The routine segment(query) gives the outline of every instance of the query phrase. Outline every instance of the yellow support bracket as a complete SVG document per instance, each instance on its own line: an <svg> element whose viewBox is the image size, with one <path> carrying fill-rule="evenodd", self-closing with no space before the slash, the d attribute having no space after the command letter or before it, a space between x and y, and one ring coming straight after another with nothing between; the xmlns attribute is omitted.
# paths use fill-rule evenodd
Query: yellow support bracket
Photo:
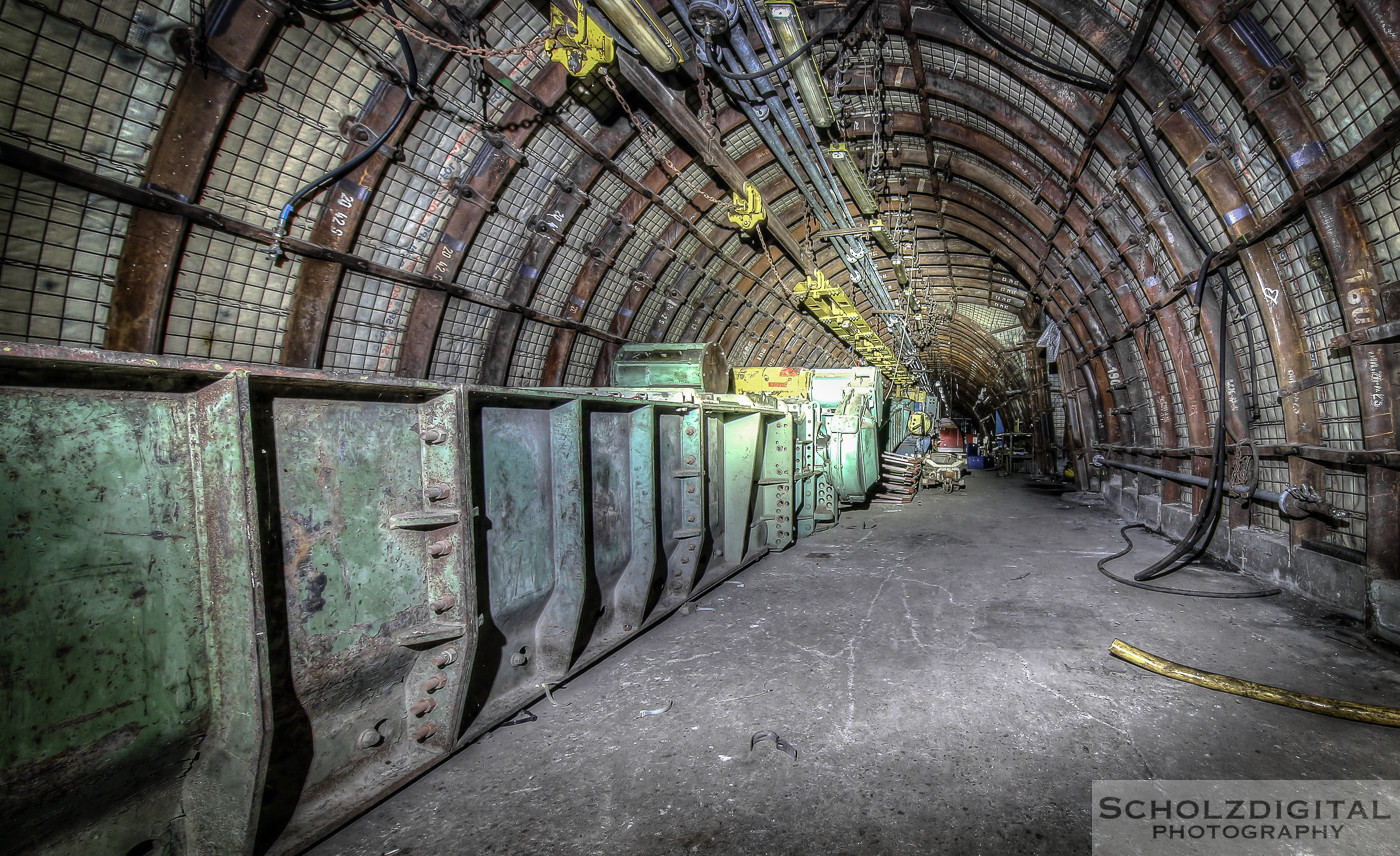
<svg viewBox="0 0 1400 856"><path fill-rule="evenodd" d="M746 231L755 227L758 223L766 218L766 214L760 194L756 187L751 182L744 182L744 196L734 192L732 199L734 208L728 215L730 221L737 225L739 229Z"/></svg>
<svg viewBox="0 0 1400 856"><path fill-rule="evenodd" d="M550 26L554 31L566 34L546 40L546 47L552 60L564 65L571 76L582 77L588 75L598 66L613 63L615 56L615 45L613 40L580 6L576 20L567 17L559 7L550 5Z"/></svg>
<svg viewBox="0 0 1400 856"><path fill-rule="evenodd" d="M818 270L794 288L794 293L822 324L869 364L881 368L896 382L912 385L913 377L878 336L862 315L857 311L844 291L834 285Z"/></svg>

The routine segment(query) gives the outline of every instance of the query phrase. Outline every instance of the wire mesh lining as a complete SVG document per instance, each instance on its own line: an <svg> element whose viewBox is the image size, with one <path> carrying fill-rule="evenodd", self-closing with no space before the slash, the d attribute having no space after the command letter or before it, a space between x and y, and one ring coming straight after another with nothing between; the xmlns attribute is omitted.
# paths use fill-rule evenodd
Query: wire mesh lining
<svg viewBox="0 0 1400 856"><path fill-rule="evenodd" d="M1323 11L1311 7L1303 0L1260 0L1253 5L1253 13L1284 55L1296 55L1304 70L1303 99L1317 120L1335 158L1352 147L1378 126L1387 114L1400 106L1400 98L1385 70L1386 63L1356 29L1341 26L1334 10L1329 6Z"/></svg>
<svg viewBox="0 0 1400 856"><path fill-rule="evenodd" d="M1136 346L1136 339L1130 338L1118 343L1115 350L1126 375L1124 379L1133 413L1130 424L1134 433L1145 429L1146 436L1141 438L1147 445L1162 446L1162 433L1159 421L1155 416L1152 390L1148 383L1147 374L1141 353Z"/></svg>
<svg viewBox="0 0 1400 856"><path fill-rule="evenodd" d="M290 294L287 283L295 278L300 268L300 257L293 257L280 268L273 268L260 245L197 225L191 227L174 285L163 354L265 363L278 363Z"/></svg>
<svg viewBox="0 0 1400 856"><path fill-rule="evenodd" d="M1288 225L1268 244L1292 296L1313 371L1321 376L1322 383L1317 390L1324 444L1335 448L1360 449L1364 446L1354 368L1349 353L1333 353L1329 344L1331 339L1345 332L1329 265L1318 245L1314 234L1303 220Z"/></svg>
<svg viewBox="0 0 1400 856"><path fill-rule="evenodd" d="M586 386L592 384L594 368L603 344L600 340L589 337L578 337L569 356L569 362L565 375L565 384L569 386Z"/></svg>
<svg viewBox="0 0 1400 856"><path fill-rule="evenodd" d="M1400 149L1393 149L1358 174L1350 184L1355 200L1357 214L1365 225L1382 280L1391 283L1400 282ZM1381 319L1357 318L1358 326L1365 326Z"/></svg>
<svg viewBox="0 0 1400 856"><path fill-rule="evenodd" d="M387 27L377 26L373 16L364 16L342 25L309 19L306 28L286 28L262 64L269 89L262 93L246 93L238 102L205 185L200 202L216 211L272 228L284 203L299 189L332 168L343 156L349 142L341 134L342 123L356 120L382 75L373 65L373 55L361 51L361 42L385 47L391 37ZM293 233L305 237L314 223L320 200L310 200L293 223ZM358 34L358 41L347 38L349 31Z"/></svg>
<svg viewBox="0 0 1400 856"><path fill-rule="evenodd" d="M1256 462L1259 489L1281 493L1289 487L1289 473L1286 461L1275 459L1260 458ZM1250 527L1267 531L1284 533L1288 532L1288 523L1280 514L1277 508L1266 503L1255 502L1250 504Z"/></svg>
<svg viewBox="0 0 1400 856"><path fill-rule="evenodd" d="M972 5L974 11L990 25L1039 57L1091 77L1107 80L1113 76L1113 69L1109 68L1078 39L1076 34L1034 11L1026 3L1015 0L983 0Z"/></svg>
<svg viewBox="0 0 1400 856"><path fill-rule="evenodd" d="M657 286L650 288L649 293L637 313L628 335L629 340L636 341L648 341L648 335L661 312L666 309L674 307L680 300L670 293L670 289Z"/></svg>
<svg viewBox="0 0 1400 856"><path fill-rule="evenodd" d="M598 284L585 312L585 323L607 330L612 323L627 291L633 284L629 274L640 262L644 248L640 247L636 241L630 241L619 253L613 264Z"/></svg>
<svg viewBox="0 0 1400 856"><path fill-rule="evenodd" d="M5 166L0 166L0 338L72 346L100 346L105 336L105 323L123 235L131 212L129 206Z"/></svg>
<svg viewBox="0 0 1400 856"><path fill-rule="evenodd" d="M736 161L763 144L757 130L752 124L746 122L724 136L723 141L723 146L726 152Z"/></svg>
<svg viewBox="0 0 1400 856"><path fill-rule="evenodd" d="M1258 406L1260 414L1251 427L1251 435L1257 443L1280 443L1286 441L1283 410L1278 401L1277 394L1279 388L1277 356L1273 353L1251 283L1239 265L1232 265L1229 269L1235 297L1245 307L1242 315L1233 299L1227 313L1230 342L1238 359L1238 373L1241 383L1248 387L1252 368L1254 400ZM1255 347L1251 363L1249 344L1251 335ZM1241 397L1241 408L1246 405ZM1211 290L1218 296L1218 289Z"/></svg>
<svg viewBox="0 0 1400 856"><path fill-rule="evenodd" d="M674 289L678 291L676 298L679 302L668 326L663 329L661 340L667 342L678 342L680 335L697 309L706 285L706 280L702 277L697 277L688 291L681 291L677 288L679 279L689 268L684 256L678 252L666 269L658 279L668 291Z"/></svg>
<svg viewBox="0 0 1400 856"><path fill-rule="evenodd" d="M1166 140L1150 131L1151 117L1145 105L1140 100L1125 95L1123 99L1124 109L1132 109L1144 130L1145 140L1155 157L1163 176L1182 203L1195 226L1199 229L1210 248L1222 248L1229 242L1221 216L1208 198L1186 170L1186 165L1176 151Z"/></svg>
<svg viewBox="0 0 1400 856"><path fill-rule="evenodd" d="M478 377L483 341L488 324L494 317L496 310L453 298L448 301L440 331L432 356L429 379L449 383L463 382L475 383Z"/></svg>
<svg viewBox="0 0 1400 856"><path fill-rule="evenodd" d="M1340 469L1329 466L1325 472L1323 490L1326 500L1336 507L1344 511L1361 514L1366 513L1368 492L1366 472L1363 468ZM1323 541L1363 553L1367 543L1368 520L1357 517L1346 519L1344 526L1326 529Z"/></svg>
<svg viewBox="0 0 1400 856"><path fill-rule="evenodd" d="M501 195L497 208L487 215L463 260L458 282L466 287L498 297L505 293L530 235L522 218L534 213L551 193L553 180L580 154L578 148L551 125L537 130L525 148L526 160ZM455 299L448 301L430 374L434 380L475 382L481 358L481 345L496 311ZM549 273L556 277L569 277L563 263L571 258L562 247L556 254ZM596 125L596 120L567 111L566 121L579 127L587 135ZM574 252L572 270L575 274L582 260Z"/></svg>
<svg viewBox="0 0 1400 856"><path fill-rule="evenodd" d="M532 307L551 314L561 314L564 309L565 300L571 292L577 277L588 260L585 255L568 246L560 246L556 250L548 265L542 272L538 281L535 298L531 303Z"/></svg>
<svg viewBox="0 0 1400 856"><path fill-rule="evenodd" d="M1133 31L1141 17L1142 5L1131 0L1094 0L1095 3L1106 11L1128 31Z"/></svg>
<svg viewBox="0 0 1400 856"><path fill-rule="evenodd" d="M1214 364L1209 355L1205 340L1198 326L1198 311L1184 301L1177 301L1178 313L1182 320L1191 353L1191 359L1199 380L1201 392L1201 404L1206 413L1206 423L1213 433L1218 411L1217 387Z"/></svg>
<svg viewBox="0 0 1400 856"><path fill-rule="evenodd" d="M548 26L548 19L526 0L501 0L482 18L481 23L485 43L497 49L504 49L525 43L544 32ZM495 61L496 65L504 71L512 81L518 82L531 79L550 61L547 53L542 52L532 57L513 55ZM503 87L496 86L497 91Z"/></svg>
<svg viewBox="0 0 1400 856"><path fill-rule="evenodd" d="M1202 62L1196 45L1196 29L1168 5L1161 12L1148 49L1175 78L1182 89L1190 89L1197 93L1190 106L1208 129L1207 136L1213 142L1225 140L1234 151L1229 159L1257 216L1263 216L1281 204L1292 191L1282 165L1269 143L1267 134L1245 112L1234 90L1213 67Z"/></svg>
<svg viewBox="0 0 1400 856"><path fill-rule="evenodd" d="M1147 328L1149 341L1148 346L1154 349L1169 391L1171 412L1178 447L1186 447L1191 445L1188 424L1177 377L1175 364L1167 348L1166 341L1157 324L1150 324ZM1168 414L1163 402L1154 402L1154 411L1159 421L1164 420Z"/></svg>
<svg viewBox="0 0 1400 856"><path fill-rule="evenodd" d="M7 0L0 6L0 27L5 33L0 52L0 135L23 147L35 149L104 176L134 184L139 182L149 155L149 144L162 117L178 68L168 37L189 22L188 4L119 2Z"/></svg>
<svg viewBox="0 0 1400 856"><path fill-rule="evenodd" d="M958 105L935 98L929 98L930 116L955 124L961 124L987 135L1021 155L1026 161L1036 166L1046 180L1062 190L1064 189L1063 179L1059 174L1040 154L999 124L978 113L966 109Z"/></svg>
<svg viewBox="0 0 1400 856"><path fill-rule="evenodd" d="M921 45L926 74L964 79L997 95L1063 142L1067 152L1078 152L1086 143L1084 136L1056 105L999 66L957 48L924 41ZM931 110L937 99L930 99Z"/></svg>
<svg viewBox="0 0 1400 856"><path fill-rule="evenodd" d="M329 325L323 363L324 368L375 373L391 373L395 370L402 345L400 334L416 294L416 289L397 283L370 278L353 272L345 272L337 298L334 317Z"/></svg>
<svg viewBox="0 0 1400 856"><path fill-rule="evenodd" d="M533 321L525 320L521 326L510 363L506 382L506 386L537 386L540 382L546 355L557 329L551 325Z"/></svg>
<svg viewBox="0 0 1400 856"><path fill-rule="evenodd" d="M973 152L966 155L978 161L981 168L992 175L998 178L1012 188L1022 191L1029 198L1035 196L1037 188L1027 184L1018 177L1004 169L995 162L978 153ZM955 182L965 184L974 188L986 195L993 195L990 190L985 188L969 179L956 175ZM1042 199L1037 202L1044 213L1053 218L1059 212Z"/></svg>
<svg viewBox="0 0 1400 856"><path fill-rule="evenodd" d="M0 138L93 173L133 185L140 181L178 69L168 38L171 32L184 26L189 16L186 4L100 3L74 0L60 4L20 0L6 0L0 8L0 129ZM3 264L0 268L0 337L73 346L101 346L117 263L130 214L128 205L3 167L0 178L5 224Z"/></svg>

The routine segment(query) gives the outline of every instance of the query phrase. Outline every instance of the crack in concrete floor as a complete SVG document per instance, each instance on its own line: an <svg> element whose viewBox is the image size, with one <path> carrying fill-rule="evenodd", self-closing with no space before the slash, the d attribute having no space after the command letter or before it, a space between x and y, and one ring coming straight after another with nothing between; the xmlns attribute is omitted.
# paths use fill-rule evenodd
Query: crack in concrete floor
<svg viewBox="0 0 1400 856"><path fill-rule="evenodd" d="M976 472L962 495L927 492L899 510L853 510L835 527L765 559L701 600L711 610L670 618L556 691L571 707L533 706L539 721L497 730L436 768L317 847L315 856L449 853L714 854L1074 854L1090 852L1090 784L1097 779L1400 778L1400 743L1388 729L1307 714L1191 687L1134 669L1106 654L1114 636L1179 662L1301 691L1381 704L1400 705L1400 657L1371 647L1316 607L1295 598L1205 602L1123 588L1096 573L1094 559L1118 550L1117 519L1102 508L1069 507L1012 480ZM1128 573L1169 549L1164 540L1145 536L1117 569ZM767 742L749 751L751 734L772 728L800 750L797 763ZM666 714L635 719L635 712L672 699Z"/></svg>

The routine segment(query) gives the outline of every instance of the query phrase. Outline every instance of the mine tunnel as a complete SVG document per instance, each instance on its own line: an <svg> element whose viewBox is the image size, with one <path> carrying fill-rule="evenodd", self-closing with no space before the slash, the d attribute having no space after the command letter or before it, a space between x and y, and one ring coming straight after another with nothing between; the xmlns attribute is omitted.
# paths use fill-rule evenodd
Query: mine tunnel
<svg viewBox="0 0 1400 856"><path fill-rule="evenodd" d="M1400 838L1400 458L1395 431L1400 370L1400 3L1371 0L0 0L0 242L0 811L4 853L420 856L427 853L1014 854L1233 852L1384 853Z"/></svg>

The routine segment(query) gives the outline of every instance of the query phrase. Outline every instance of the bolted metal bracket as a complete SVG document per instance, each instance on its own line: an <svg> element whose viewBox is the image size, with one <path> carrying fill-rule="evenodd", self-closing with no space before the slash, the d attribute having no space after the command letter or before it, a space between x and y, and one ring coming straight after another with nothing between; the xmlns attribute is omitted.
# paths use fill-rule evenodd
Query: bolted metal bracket
<svg viewBox="0 0 1400 856"><path fill-rule="evenodd" d="M750 182L745 182L743 197L738 192L732 195L734 210L729 213L728 218L742 230L753 229L758 223L766 218L766 214L760 194L756 187Z"/></svg>
<svg viewBox="0 0 1400 856"><path fill-rule="evenodd" d="M232 81L245 91L256 93L266 91L268 87L262 69L256 68L246 70L239 68L226 60L206 40L196 39L191 28L181 28L172 32L170 38L171 48L177 55L193 66L218 75Z"/></svg>
<svg viewBox="0 0 1400 856"><path fill-rule="evenodd" d="M1280 388L1276 395L1277 400L1281 402L1287 397L1322 384L1322 376L1318 374L1312 374L1307 377L1285 385Z"/></svg>
<svg viewBox="0 0 1400 856"><path fill-rule="evenodd" d="M1339 350L1346 349L1359 344L1379 344L1400 341L1400 319L1383 323L1352 331L1346 334L1333 338L1329 343L1329 348Z"/></svg>
<svg viewBox="0 0 1400 856"><path fill-rule="evenodd" d="M612 38L579 6L577 18L568 18L560 8L552 5L550 9L550 27L561 36L547 40L546 45L551 59L563 65L571 76L580 77L586 76L599 66L612 63L615 58L615 44Z"/></svg>

